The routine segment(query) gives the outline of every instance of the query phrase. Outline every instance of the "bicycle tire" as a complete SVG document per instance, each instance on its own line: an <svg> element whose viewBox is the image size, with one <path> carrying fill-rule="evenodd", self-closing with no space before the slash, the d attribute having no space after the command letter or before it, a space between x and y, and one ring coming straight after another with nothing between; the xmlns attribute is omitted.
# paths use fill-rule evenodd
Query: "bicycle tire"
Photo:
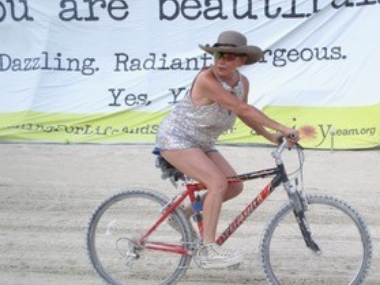
<svg viewBox="0 0 380 285"><path fill-rule="evenodd" d="M149 189L139 188L125 190L110 197L100 204L91 216L88 227L86 239L88 256L95 270L103 280L112 285L174 285L181 279L186 272L191 261L191 255L183 255L161 251L141 249L132 241L143 233L157 221L164 206L168 204L169 199L162 194ZM190 229L185 220L184 214L181 209L176 209L171 216L180 228L180 232L175 230L164 221L154 232L151 238L162 242L178 243L178 245L190 244L191 238ZM141 217L137 223L136 217ZM131 250L138 248L138 252Z"/></svg>
<svg viewBox="0 0 380 285"><path fill-rule="evenodd" d="M316 254L307 248L295 218L291 202L285 204L273 217L269 222L264 232L260 245L260 259L268 282L273 285L307 284L320 285L324 284L335 285L357 285L362 284L370 268L372 253L372 246L369 231L366 224L358 211L341 198L324 195L307 195L308 209L305 213L314 240L321 247L321 254Z"/></svg>

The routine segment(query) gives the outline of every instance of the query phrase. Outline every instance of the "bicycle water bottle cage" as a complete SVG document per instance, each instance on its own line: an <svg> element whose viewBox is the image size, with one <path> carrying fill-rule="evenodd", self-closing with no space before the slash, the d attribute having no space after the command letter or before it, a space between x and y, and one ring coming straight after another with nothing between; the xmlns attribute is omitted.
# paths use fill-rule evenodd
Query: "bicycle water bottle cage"
<svg viewBox="0 0 380 285"><path fill-rule="evenodd" d="M180 171L177 169L162 157L160 153L161 149L157 147L156 146L152 152L156 156L155 167L160 168L162 173L161 176L162 179L166 179L168 178L173 181L176 182L180 180L185 181L186 179L185 175Z"/></svg>

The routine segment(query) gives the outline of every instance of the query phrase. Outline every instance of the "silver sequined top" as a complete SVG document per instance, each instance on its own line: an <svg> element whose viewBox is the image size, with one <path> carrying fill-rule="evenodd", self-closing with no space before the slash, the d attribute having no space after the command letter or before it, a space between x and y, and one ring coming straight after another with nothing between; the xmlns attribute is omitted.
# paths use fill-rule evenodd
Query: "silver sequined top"
<svg viewBox="0 0 380 285"><path fill-rule="evenodd" d="M236 115L215 102L209 105L197 106L191 100L190 96L186 97L178 103L172 111L163 121L160 126L156 139L156 146L163 150L194 148L200 148L206 152L214 149L214 146L219 136L224 132L232 128L236 119ZM242 101L244 97L244 89L240 73L238 73L239 77L238 83L233 88L219 78L215 72L215 75L225 90L230 92Z"/></svg>

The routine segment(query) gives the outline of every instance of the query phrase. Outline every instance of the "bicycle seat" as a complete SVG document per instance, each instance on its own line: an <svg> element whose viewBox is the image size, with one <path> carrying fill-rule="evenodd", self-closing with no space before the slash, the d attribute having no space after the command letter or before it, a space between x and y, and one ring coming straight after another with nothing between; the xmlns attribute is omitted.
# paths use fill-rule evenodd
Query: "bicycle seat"
<svg viewBox="0 0 380 285"><path fill-rule="evenodd" d="M181 180L185 181L186 179L184 173L177 169L161 156L161 149L157 147L155 147L152 152L155 156L156 154L156 159L155 164L156 168L160 168L162 173L161 176L162 179L166 179L168 178L176 182L179 180Z"/></svg>

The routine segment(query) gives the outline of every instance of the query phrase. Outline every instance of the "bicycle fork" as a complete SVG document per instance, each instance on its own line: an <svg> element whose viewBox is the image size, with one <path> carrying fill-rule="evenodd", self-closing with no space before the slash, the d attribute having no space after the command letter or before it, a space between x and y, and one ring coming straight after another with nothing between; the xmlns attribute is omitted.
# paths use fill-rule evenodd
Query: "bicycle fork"
<svg viewBox="0 0 380 285"><path fill-rule="evenodd" d="M321 251L318 245L313 239L312 236L308 222L306 218L304 210L299 212L293 211L295 215L296 219L304 239L306 246L310 249L315 253L317 254L321 254Z"/></svg>
<svg viewBox="0 0 380 285"><path fill-rule="evenodd" d="M318 254L322 253L318 244L313 240L311 230L305 213L307 212L308 204L306 197L296 189L297 188L288 181L283 184L287 192L291 202L293 205L293 212L305 242L306 246L314 252L314 253Z"/></svg>

